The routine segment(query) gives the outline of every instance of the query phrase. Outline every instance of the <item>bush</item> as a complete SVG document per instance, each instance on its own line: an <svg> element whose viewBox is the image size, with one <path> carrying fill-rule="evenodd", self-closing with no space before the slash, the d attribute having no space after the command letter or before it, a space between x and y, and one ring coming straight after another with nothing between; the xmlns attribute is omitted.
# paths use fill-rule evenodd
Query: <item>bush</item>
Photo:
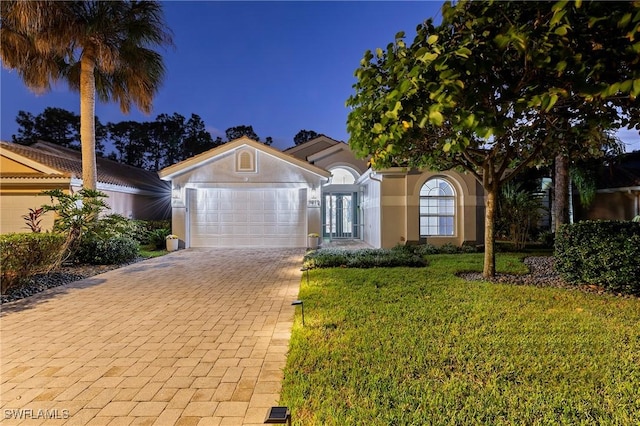
<svg viewBox="0 0 640 426"><path fill-rule="evenodd" d="M32 275L49 270L60 258L60 251L65 241L65 235L52 233L22 233L18 234L0 235L1 291L4 295L9 289L20 286Z"/></svg>
<svg viewBox="0 0 640 426"><path fill-rule="evenodd" d="M101 238L93 237L85 238L81 241L77 250L75 253L74 260L79 263L98 265L118 264L130 261L134 259L138 256L138 245L136 241L131 238L118 236L116 237Z"/></svg>
<svg viewBox="0 0 640 426"><path fill-rule="evenodd" d="M155 238L153 234L154 234L156 230L169 230L171 226L170 220L159 220L151 221L139 220L135 220L136 225L137 229L137 234L133 236L141 245L156 244L156 239L158 242L161 238Z"/></svg>
<svg viewBox="0 0 640 426"><path fill-rule="evenodd" d="M156 249L161 249L166 247L166 237L171 233L170 229L164 228L159 229L154 229L148 233L148 244L154 245Z"/></svg>
<svg viewBox="0 0 640 426"><path fill-rule="evenodd" d="M563 225L556 237L555 244L556 268L567 282L577 284L595 284L611 290L627 293L640 293L640 223L634 222L606 221L587 221L568 225Z"/></svg>
<svg viewBox="0 0 640 426"><path fill-rule="evenodd" d="M367 249L353 250L331 249L320 249L320 250L309 252L304 259L304 266L311 268L345 267L354 268L393 267L401 266L414 267L419 267L426 266L425 260L420 256L406 250Z"/></svg>

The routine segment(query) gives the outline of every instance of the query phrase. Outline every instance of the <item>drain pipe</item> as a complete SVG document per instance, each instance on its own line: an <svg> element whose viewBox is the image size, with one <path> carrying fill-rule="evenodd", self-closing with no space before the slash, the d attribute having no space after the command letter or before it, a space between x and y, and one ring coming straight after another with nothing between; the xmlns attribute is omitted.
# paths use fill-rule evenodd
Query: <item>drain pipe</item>
<svg viewBox="0 0 640 426"><path fill-rule="evenodd" d="M379 215L378 232L379 244L382 248L382 228L383 220L382 197L382 180L374 177L376 172L369 172L369 179L377 182L380 184L379 199Z"/></svg>

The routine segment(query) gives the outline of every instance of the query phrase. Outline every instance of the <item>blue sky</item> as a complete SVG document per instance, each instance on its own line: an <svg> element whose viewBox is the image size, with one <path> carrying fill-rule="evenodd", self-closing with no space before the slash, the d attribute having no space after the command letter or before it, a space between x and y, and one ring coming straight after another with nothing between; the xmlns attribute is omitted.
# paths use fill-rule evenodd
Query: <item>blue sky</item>
<svg viewBox="0 0 640 426"><path fill-rule="evenodd" d="M275 146L282 149L293 145L293 137L301 129L313 130L347 142L346 121L348 111L344 102L353 93L354 73L366 49L385 48L399 30L406 31L409 42L413 40L416 26L431 16L438 20L441 2L418 1L290 2L208 2L175 1L163 3L167 22L174 34L175 48L163 52L167 69L166 79L155 101L152 116L145 116L134 109L129 115L122 114L116 104L97 104L96 113L102 122L130 120L142 121L151 120L161 113L179 113L187 117L192 113L200 115L214 138L233 126L250 124L261 138L273 137ZM48 105L79 113L79 96L62 84L49 93L38 96L26 89L16 74L3 68L1 72L1 122L0 137L8 141L17 129L15 118L20 109L39 115ZM640 149L640 137L637 131L626 131L620 134L627 145L627 150Z"/></svg>

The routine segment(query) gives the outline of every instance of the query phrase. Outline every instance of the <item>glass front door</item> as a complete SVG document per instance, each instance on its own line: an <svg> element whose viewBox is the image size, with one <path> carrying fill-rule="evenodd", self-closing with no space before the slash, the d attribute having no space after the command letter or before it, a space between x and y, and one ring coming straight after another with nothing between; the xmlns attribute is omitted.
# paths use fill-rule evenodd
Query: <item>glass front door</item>
<svg viewBox="0 0 640 426"><path fill-rule="evenodd" d="M357 204L356 206L357 193L329 193L324 195L323 221L324 223L323 229L324 236L333 239L349 239L358 238L357 231Z"/></svg>

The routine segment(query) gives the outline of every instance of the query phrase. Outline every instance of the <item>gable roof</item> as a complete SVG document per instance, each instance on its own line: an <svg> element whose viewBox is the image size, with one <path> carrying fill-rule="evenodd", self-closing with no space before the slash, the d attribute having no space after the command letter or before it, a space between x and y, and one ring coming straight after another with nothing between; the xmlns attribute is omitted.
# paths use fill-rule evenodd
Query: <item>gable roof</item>
<svg viewBox="0 0 640 426"><path fill-rule="evenodd" d="M243 146L251 146L257 150L315 174L327 178L332 174L327 171L318 167L259 142L253 140L245 136L227 143L194 156L163 169L157 172L161 179L168 180L175 176L186 172L200 166L205 163Z"/></svg>
<svg viewBox="0 0 640 426"><path fill-rule="evenodd" d="M34 173L7 173L0 170L0 178L24 178L67 177L73 179L82 179L82 156L80 151L59 146L48 142L40 141L29 146L0 141L0 154L34 169ZM96 157L97 175L98 182L103 184L120 186L155 192L161 191L168 185L159 179L156 173L135 167L123 164L101 157Z"/></svg>
<svg viewBox="0 0 640 426"><path fill-rule="evenodd" d="M302 160L308 160L309 157L319 152L338 144L346 145L345 143L328 137L324 135L321 135L317 137L301 144L284 150L283 152Z"/></svg>

